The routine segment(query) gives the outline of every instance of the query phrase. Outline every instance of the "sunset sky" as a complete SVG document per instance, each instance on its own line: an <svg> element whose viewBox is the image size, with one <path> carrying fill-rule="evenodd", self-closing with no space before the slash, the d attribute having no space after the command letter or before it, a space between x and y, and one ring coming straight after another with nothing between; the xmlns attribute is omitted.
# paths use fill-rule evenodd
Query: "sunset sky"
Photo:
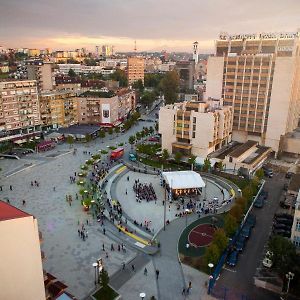
<svg viewBox="0 0 300 300"><path fill-rule="evenodd" d="M197 40L199 44L199 53L213 52L214 46L214 41L222 30L231 33L279 32L295 32L300 26L300 0L253 0L249 1L239 0L99 0L0 0L0 45L7 47L49 48L56 49L71 49L85 47L94 51L95 45L109 44L114 45L116 51L129 51L134 49L134 40L137 40L138 51L146 50L191 51L192 43Z"/></svg>

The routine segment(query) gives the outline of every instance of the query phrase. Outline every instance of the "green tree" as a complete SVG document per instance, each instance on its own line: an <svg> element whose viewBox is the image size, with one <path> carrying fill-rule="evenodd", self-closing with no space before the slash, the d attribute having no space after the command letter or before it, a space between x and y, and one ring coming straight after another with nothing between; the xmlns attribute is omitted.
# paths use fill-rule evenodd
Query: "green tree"
<svg viewBox="0 0 300 300"><path fill-rule="evenodd" d="M139 80L135 81L132 85L133 88L139 91L140 94L142 94L144 90L144 87L143 82L140 78Z"/></svg>
<svg viewBox="0 0 300 300"><path fill-rule="evenodd" d="M164 76L163 74L158 74L148 73L150 74L145 74L144 79L144 86L147 87L158 88L160 83L160 82Z"/></svg>
<svg viewBox="0 0 300 300"><path fill-rule="evenodd" d="M150 126L149 131L150 134L153 134L154 132L154 130L152 126Z"/></svg>
<svg viewBox="0 0 300 300"><path fill-rule="evenodd" d="M165 76L161 81L160 84L160 88L162 91L164 95L166 104L171 104L177 101L178 94L177 96L177 94L179 90L179 77L178 73L174 70L173 71L167 72Z"/></svg>
<svg viewBox="0 0 300 300"><path fill-rule="evenodd" d="M147 105L149 108L155 100L155 94L153 92L145 91L142 95L140 99L140 101L143 105Z"/></svg>
<svg viewBox="0 0 300 300"><path fill-rule="evenodd" d="M135 136L130 136L128 141L131 146L135 143Z"/></svg>
<svg viewBox="0 0 300 300"><path fill-rule="evenodd" d="M295 247L291 241L283 237L277 235L273 235L275 236L272 236L268 243L268 247L271 252L273 253L272 261L274 265L274 266L278 271L280 275L285 276L285 274L289 271L294 271L296 267L297 256Z"/></svg>
<svg viewBox="0 0 300 300"><path fill-rule="evenodd" d="M106 291L108 288L109 281L109 277L107 271L103 268L100 273L100 283L101 285L103 290Z"/></svg>
<svg viewBox="0 0 300 300"><path fill-rule="evenodd" d="M230 214L226 214L225 218L224 219L224 229L226 233L227 236L230 237L234 234L237 228L237 221L235 217L234 217Z"/></svg>
<svg viewBox="0 0 300 300"><path fill-rule="evenodd" d="M91 135L90 134L86 134L85 137L86 142L89 143L92 139Z"/></svg>
<svg viewBox="0 0 300 300"><path fill-rule="evenodd" d="M241 219L243 212L243 211L240 205L235 204L230 210L229 213L231 215L239 222Z"/></svg>
<svg viewBox="0 0 300 300"><path fill-rule="evenodd" d="M146 127L145 126L144 131L146 137L149 133L149 131L148 127Z"/></svg>
<svg viewBox="0 0 300 300"><path fill-rule="evenodd" d="M115 133L118 133L116 134L120 133L120 128L118 127L115 128Z"/></svg>
<svg viewBox="0 0 300 300"><path fill-rule="evenodd" d="M162 158L164 162L166 162L170 156L168 150L167 149L163 149L162 154Z"/></svg>
<svg viewBox="0 0 300 300"><path fill-rule="evenodd" d="M118 69L111 75L111 79L119 82L119 86L122 87L126 87L128 86L128 82L126 74L124 70Z"/></svg>
<svg viewBox="0 0 300 300"><path fill-rule="evenodd" d="M68 76L72 77L76 77L77 76L75 72L71 67L68 72Z"/></svg>
<svg viewBox="0 0 300 300"><path fill-rule="evenodd" d="M155 130L158 131L159 127L158 122L155 122Z"/></svg>
<svg viewBox="0 0 300 300"><path fill-rule="evenodd" d="M113 133L113 128L111 126L108 130L109 135L112 135Z"/></svg>
<svg viewBox="0 0 300 300"><path fill-rule="evenodd" d="M70 145L70 149L71 148L74 142L74 137L70 135L68 135L66 139L66 142Z"/></svg>
<svg viewBox="0 0 300 300"><path fill-rule="evenodd" d="M214 263L212 264L216 265L219 259L221 253L216 244L213 243L208 246L210 247L207 247L204 254L204 258L205 266L207 266L209 262L210 263Z"/></svg>
<svg viewBox="0 0 300 300"><path fill-rule="evenodd" d="M105 138L105 131L104 130L100 130L99 132L99 136L101 139Z"/></svg>
<svg viewBox="0 0 300 300"><path fill-rule="evenodd" d="M194 165L197 157L194 155L190 155L189 160L188 158L188 162L190 165Z"/></svg>
<svg viewBox="0 0 300 300"><path fill-rule="evenodd" d="M260 169L255 172L255 176L260 180L264 177L264 173L263 169Z"/></svg>
<svg viewBox="0 0 300 300"><path fill-rule="evenodd" d="M138 132L136 134L136 140L140 140L141 138L141 134L142 133Z"/></svg>
<svg viewBox="0 0 300 300"><path fill-rule="evenodd" d="M236 200L235 204L236 202L236 205L240 206L242 211L244 212L246 210L247 206L247 199L244 197L240 197Z"/></svg>
<svg viewBox="0 0 300 300"><path fill-rule="evenodd" d="M209 158L205 158L203 167L203 171L206 172L210 170L211 168L211 163Z"/></svg>
<svg viewBox="0 0 300 300"><path fill-rule="evenodd" d="M183 155L181 152L177 151L175 154L174 158L176 163L179 164Z"/></svg>
<svg viewBox="0 0 300 300"><path fill-rule="evenodd" d="M228 244L228 239L224 230L224 229L221 228L216 230L213 236L213 242L218 248L220 252L220 253L224 251Z"/></svg>

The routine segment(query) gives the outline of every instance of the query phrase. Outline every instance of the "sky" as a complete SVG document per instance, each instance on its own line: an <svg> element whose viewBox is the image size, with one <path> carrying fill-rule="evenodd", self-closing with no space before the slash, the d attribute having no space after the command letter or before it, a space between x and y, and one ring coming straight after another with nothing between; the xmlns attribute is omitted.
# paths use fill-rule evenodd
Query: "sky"
<svg viewBox="0 0 300 300"><path fill-rule="evenodd" d="M0 0L0 45L9 48L50 48L54 50L65 49L86 48L94 51L96 45L106 44L115 46L115 51L133 51L135 39L138 51L191 51L193 41L199 41L199 53L210 53L214 51L214 40L218 38L219 32L227 32L231 34L242 33L273 32L296 32L300 27L300 0L181 0Z"/></svg>

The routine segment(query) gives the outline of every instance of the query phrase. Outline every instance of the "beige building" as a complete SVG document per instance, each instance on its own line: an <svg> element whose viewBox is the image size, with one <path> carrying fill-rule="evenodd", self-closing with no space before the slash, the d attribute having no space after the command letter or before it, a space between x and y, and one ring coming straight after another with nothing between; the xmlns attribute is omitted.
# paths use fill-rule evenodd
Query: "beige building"
<svg viewBox="0 0 300 300"><path fill-rule="evenodd" d="M139 80L142 80L143 84L144 82L144 71L145 65L144 58L142 57L128 57L127 62L127 72L128 84L130 85Z"/></svg>
<svg viewBox="0 0 300 300"><path fill-rule="evenodd" d="M28 61L26 62L28 78L30 80L36 80L37 82L37 86L39 91L48 91L53 89L55 85L55 79L53 69L54 71L54 65L52 62L48 62L40 60L31 60L33 61Z"/></svg>
<svg viewBox="0 0 300 300"><path fill-rule="evenodd" d="M268 146L277 152L279 150L281 137L287 133L292 131L297 127L300 114L300 44L299 40L300 32L295 33L261 34L232 35L222 34L216 42L216 55L208 59L206 97L224 98L224 105L232 105L234 111L232 139L243 143L250 139L258 141L262 145Z"/></svg>
<svg viewBox="0 0 300 300"><path fill-rule="evenodd" d="M179 103L171 105L167 105L161 108L159 112L159 132L162 136L162 149L166 149L172 153L180 152L185 155L191 155L191 154L202 157L206 157L210 153L219 149L231 141L232 125L232 108L229 106L222 106L219 101L210 101L206 102L192 101Z"/></svg>
<svg viewBox="0 0 300 300"><path fill-rule="evenodd" d="M68 91L53 91L51 92L42 92L39 98L40 110L42 126L58 128L56 127L67 127L78 123L78 114L77 110L78 102L75 93Z"/></svg>
<svg viewBox="0 0 300 300"><path fill-rule="evenodd" d="M91 90L86 92L82 94L78 97L78 120L80 124L98 124L102 126L115 126L119 124L127 117L128 113L134 111L136 106L136 100L134 91L126 89L123 89L116 92L110 91L104 88L100 90Z"/></svg>
<svg viewBox="0 0 300 300"><path fill-rule="evenodd" d="M21 80L17 81L8 81L0 82L0 130L9 131L16 133L28 133L39 129L40 121L39 101L38 98L37 85L36 81L32 80Z"/></svg>
<svg viewBox="0 0 300 300"><path fill-rule="evenodd" d="M12 299L41 300L46 299L45 295L43 271L38 227L37 220L32 216L0 200L0 232L1 240L0 255L1 259L0 270L0 278L1 284L0 295L0 299Z"/></svg>
<svg viewBox="0 0 300 300"><path fill-rule="evenodd" d="M299 251L300 249L300 190L299 190L295 206L294 219L292 228L291 233L291 240L297 248Z"/></svg>

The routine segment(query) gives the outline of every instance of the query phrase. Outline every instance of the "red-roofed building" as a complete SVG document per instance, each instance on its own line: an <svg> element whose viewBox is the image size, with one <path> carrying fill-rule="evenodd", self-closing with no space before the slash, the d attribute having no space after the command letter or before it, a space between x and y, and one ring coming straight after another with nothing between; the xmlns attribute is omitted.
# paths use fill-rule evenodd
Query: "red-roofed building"
<svg viewBox="0 0 300 300"><path fill-rule="evenodd" d="M30 300L45 299L45 292L41 253L38 227L37 220L31 215L11 205L0 200L0 234L1 240L0 255L1 259L0 270L0 280L1 284L0 295L0 299L26 299Z"/></svg>

